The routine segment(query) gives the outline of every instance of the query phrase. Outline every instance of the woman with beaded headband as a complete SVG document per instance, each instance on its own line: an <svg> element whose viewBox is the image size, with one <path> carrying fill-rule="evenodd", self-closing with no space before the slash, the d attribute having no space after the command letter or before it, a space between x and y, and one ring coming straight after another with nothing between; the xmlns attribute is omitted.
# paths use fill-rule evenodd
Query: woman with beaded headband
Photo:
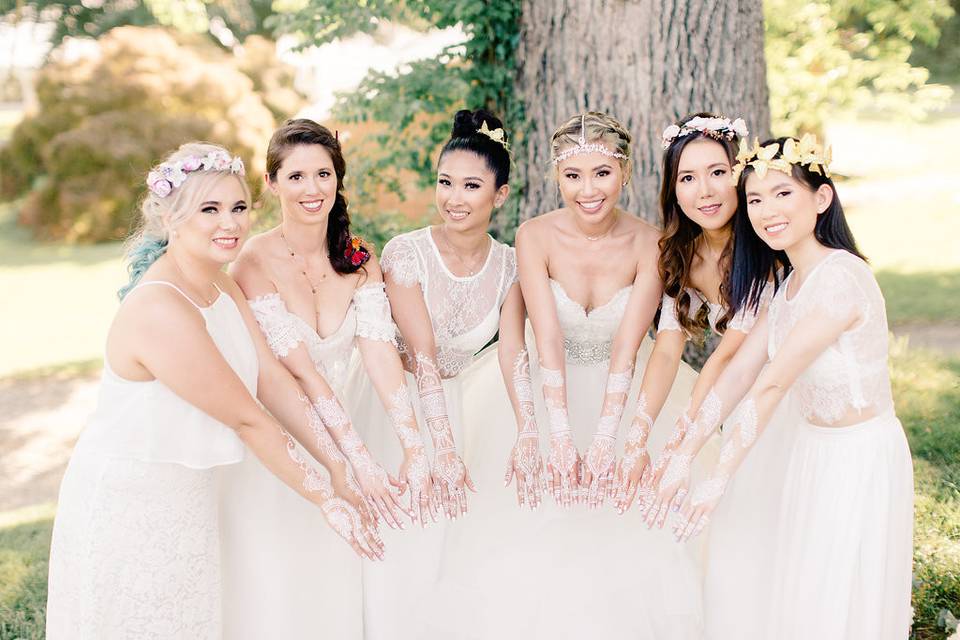
<svg viewBox="0 0 960 640"><path fill-rule="evenodd" d="M383 553L372 519L341 458L328 455L313 433L321 426L315 412L287 371L275 361L238 286L221 268L237 256L249 228L249 195L242 162L217 145L188 142L150 172L141 211L142 229L129 244L130 283L120 291L122 302L108 334L98 408L78 442L63 481L51 547L46 636L50 639L136 637L197 639L223 637L218 505L218 471L238 464L248 448L291 496L298 492L360 556L375 558ZM296 447L293 436L328 469L319 471ZM249 553L268 558L274 549L260 546Z"/></svg>
<svg viewBox="0 0 960 640"><path fill-rule="evenodd" d="M529 368L523 344L524 308L519 288L514 250L487 234L492 214L508 199L511 160L504 125L494 114L484 110L460 110L454 117L451 134L441 151L437 166L436 205L441 223L396 236L383 248L382 263L388 296L401 336L402 351L410 386L416 389L419 400L417 410L432 443L443 512L453 520L401 540L389 540L396 549L388 563L368 566L364 574L365 602L370 604L364 619L367 639L457 637L477 600L463 595L485 570L489 575L488 555L476 552L475 545L490 540L484 534L497 515L490 513L496 485L503 481L503 451L486 458L481 452L490 450L489 439L517 441L511 465L517 476L517 498L533 507L540 502L536 425L529 396ZM388 461L398 456L396 444L381 439L378 449ZM499 335L498 359L488 350L478 363L477 353ZM366 421L373 435L384 418L373 415ZM476 479L489 489L483 494L469 495ZM482 406L469 411L465 407L468 397ZM362 406L365 394L361 391L353 397ZM516 429L499 421L516 421Z"/></svg>
<svg viewBox="0 0 960 640"><path fill-rule="evenodd" d="M894 412L887 362L888 331L883 297L850 232L829 171L830 157L809 134L802 139L780 138L752 146L742 143L735 170L741 204L736 220L731 295L734 309L758 309L770 270L778 259L786 264L786 278L729 365L716 381L707 398L718 406L714 416L697 422L695 434L710 433L724 418L726 435L720 459L709 478L694 486L684 503L674 531L683 540L701 530L722 498L733 474L762 434L775 409L789 389L798 411L790 414L796 431L785 468L769 597L756 601L750 614L766 622L758 638L902 639L909 634L911 619L912 499L912 462L903 429ZM688 434L671 463L694 452L697 441Z"/></svg>
<svg viewBox="0 0 960 640"><path fill-rule="evenodd" d="M525 222L516 234L521 283L536 343L538 365L535 377L541 383L545 419L550 428L546 475L555 504L549 504L538 539L551 563L541 569L550 579L541 593L544 608L556 613L540 623L537 637L566 637L697 638L700 630L700 575L693 548L676 548L666 531L646 529L639 509L622 517L613 511L599 509L607 499L617 498L621 478L631 464L642 468L648 463L647 446L658 452L696 378L690 369L683 370L661 412L661 426L650 439L650 426L639 414L627 431L631 457L616 465L617 436L630 393L640 385L634 362L649 357L653 341L643 338L661 301L662 287L657 266L659 231L616 205L630 174L630 135L613 117L592 111L567 120L553 135L552 148L563 207Z"/></svg>
<svg viewBox="0 0 960 640"><path fill-rule="evenodd" d="M689 469L672 467L685 473L668 479L659 487L671 453L677 449L697 412L711 410L702 403L711 386L736 352L756 320L755 309L742 309L735 316L730 313L729 284L733 242L733 221L738 203L736 185L730 182L739 140L748 134L743 122L699 112L667 127L663 136L664 155L660 200L664 228L659 264L664 291L654 350L644 374L640 392L649 417L657 417L660 404L672 384L687 338L702 339L708 328L723 337L700 371L688 408L677 423L667 447L644 478L643 496L657 489L645 515L649 526L663 526L670 511L679 507L688 488ZM742 603L760 598L772 551L768 534L775 526L783 461L789 445L785 427L766 436L739 477L736 488L711 526L706 560L704 600L705 633L711 638L738 637L760 622L743 615ZM625 480L623 508L629 508L639 476L636 469ZM766 288L759 307L766 308L773 286ZM711 440L711 449L718 447L716 439Z"/></svg>
<svg viewBox="0 0 960 640"><path fill-rule="evenodd" d="M405 528L406 517L424 526L429 516L432 491L430 468L415 420L396 345L396 332L375 254L351 233L343 183L345 164L338 138L328 129L306 118L288 121L273 133L267 152L266 186L280 200L281 224L251 239L230 270L239 284L274 355L297 380L311 402L340 455L347 460L365 498L377 518L393 528ZM303 502L290 499L256 460L249 459L227 477L223 516L236 525L224 543L224 553L234 570L226 591L228 638L309 637L320 631L334 637L356 637L362 630L361 562L328 542L326 533ZM391 469L400 479L393 478L372 456L346 410L346 383L354 353L358 352L357 366L370 377L375 390L366 401L384 404L393 420L388 428L401 443L403 455ZM276 550L267 559L249 554L254 545ZM251 505L261 518L250 521ZM409 502L399 495L409 488Z"/></svg>

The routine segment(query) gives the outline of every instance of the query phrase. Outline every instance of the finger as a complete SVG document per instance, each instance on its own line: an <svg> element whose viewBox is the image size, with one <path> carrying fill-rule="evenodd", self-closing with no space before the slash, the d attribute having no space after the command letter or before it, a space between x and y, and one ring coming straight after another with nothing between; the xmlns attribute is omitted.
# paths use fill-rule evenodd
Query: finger
<svg viewBox="0 0 960 640"><path fill-rule="evenodd" d="M471 478L468 470L464 467L464 481L463 483L465 487L470 489L474 494L477 491Z"/></svg>
<svg viewBox="0 0 960 640"><path fill-rule="evenodd" d="M385 498L381 496L376 496L374 499L374 503L388 526L395 529L399 527L392 511L389 507Z"/></svg>
<svg viewBox="0 0 960 640"><path fill-rule="evenodd" d="M450 492L447 484L444 480L440 485L440 498L444 514L449 519L453 519L453 515Z"/></svg>
<svg viewBox="0 0 960 640"><path fill-rule="evenodd" d="M398 493L403 493L406 489L407 483L399 479L387 474L387 479L390 485L391 485L396 489Z"/></svg>
<svg viewBox="0 0 960 640"><path fill-rule="evenodd" d="M347 540L348 543L357 555L364 559L374 560L374 557L370 552L359 545L355 538Z"/></svg>
<svg viewBox="0 0 960 640"><path fill-rule="evenodd" d="M459 513L461 516L465 516L468 510L467 505L466 493L465 489L461 487L456 487L456 495L458 502L459 509Z"/></svg>
<svg viewBox="0 0 960 640"><path fill-rule="evenodd" d="M551 493L553 494L556 504L561 505L562 484L559 473L554 469L552 469L548 477L548 481Z"/></svg>
<svg viewBox="0 0 960 640"><path fill-rule="evenodd" d="M658 511L657 524L658 528L662 528L665 522L667 516L670 512L668 503L663 503Z"/></svg>
<svg viewBox="0 0 960 640"><path fill-rule="evenodd" d="M400 529L405 529L405 523L402 516L405 515L409 517L410 515L405 506L399 503L399 494L390 493L389 500L386 501L386 505L389 509L392 517Z"/></svg>
<svg viewBox="0 0 960 640"><path fill-rule="evenodd" d="M510 462L509 460L504 480L504 487L509 486L511 480L514 474L514 468L512 458Z"/></svg>

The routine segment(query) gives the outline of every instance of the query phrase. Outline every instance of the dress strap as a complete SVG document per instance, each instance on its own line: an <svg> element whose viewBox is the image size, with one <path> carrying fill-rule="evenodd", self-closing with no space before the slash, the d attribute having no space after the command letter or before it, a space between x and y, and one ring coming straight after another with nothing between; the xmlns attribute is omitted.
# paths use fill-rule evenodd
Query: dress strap
<svg viewBox="0 0 960 640"><path fill-rule="evenodd" d="M205 309L195 302L181 289L171 282L160 280L152 280L138 283L131 291L131 292L148 285L165 285L175 290L193 305L197 309L202 312ZM219 286L218 288L214 282L214 286L220 291Z"/></svg>

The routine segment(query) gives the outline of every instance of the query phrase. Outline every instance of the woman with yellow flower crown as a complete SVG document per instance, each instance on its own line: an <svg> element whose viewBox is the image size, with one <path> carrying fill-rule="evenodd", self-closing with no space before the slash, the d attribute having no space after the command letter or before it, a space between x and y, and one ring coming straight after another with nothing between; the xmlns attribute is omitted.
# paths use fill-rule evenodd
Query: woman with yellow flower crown
<svg viewBox="0 0 960 640"><path fill-rule="evenodd" d="M786 263L786 276L749 336L707 395L717 410L697 418L669 466L689 465L699 443L724 422L725 441L713 472L687 494L674 530L682 541L704 529L731 481L788 391L796 407L794 440L785 468L769 597L744 606L747 615L764 620L763 629L752 637L783 640L833 639L903 640L910 630L913 482L911 457L903 429L894 412L887 362L888 331L883 297L873 275L856 246L829 173L830 153L824 152L811 135L802 139L780 138L751 148L743 143L734 172L741 204L736 217L731 295L735 309L757 309L772 266L778 261Z"/></svg>

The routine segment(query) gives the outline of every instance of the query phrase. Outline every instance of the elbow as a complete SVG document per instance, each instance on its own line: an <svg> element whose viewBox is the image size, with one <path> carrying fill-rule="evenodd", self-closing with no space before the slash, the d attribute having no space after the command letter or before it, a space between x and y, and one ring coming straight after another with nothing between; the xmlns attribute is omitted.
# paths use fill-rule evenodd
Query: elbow
<svg viewBox="0 0 960 640"><path fill-rule="evenodd" d="M755 393L756 401L765 405L774 406L778 405L784 397L789 386L771 376L764 373L758 379L755 386Z"/></svg>

